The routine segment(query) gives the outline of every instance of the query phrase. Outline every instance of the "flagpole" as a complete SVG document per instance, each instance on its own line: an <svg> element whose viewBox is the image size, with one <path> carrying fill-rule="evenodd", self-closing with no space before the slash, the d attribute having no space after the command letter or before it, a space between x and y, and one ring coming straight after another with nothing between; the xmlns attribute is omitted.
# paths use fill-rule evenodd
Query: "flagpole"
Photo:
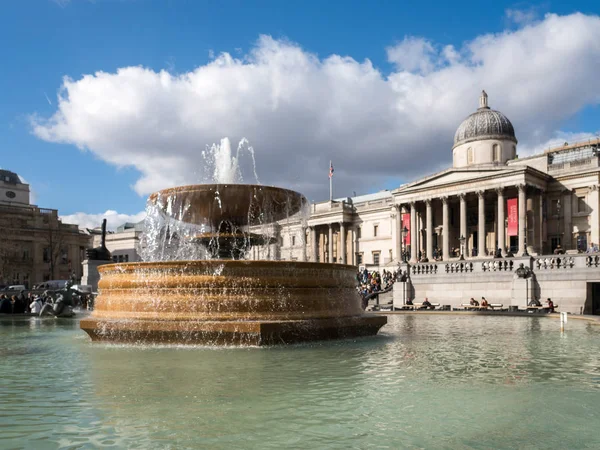
<svg viewBox="0 0 600 450"><path fill-rule="evenodd" d="M332 181L332 175L331 170L329 175L330 183L330 202L333 202L333 198ZM330 169L332 166L332 161L330 161Z"/></svg>

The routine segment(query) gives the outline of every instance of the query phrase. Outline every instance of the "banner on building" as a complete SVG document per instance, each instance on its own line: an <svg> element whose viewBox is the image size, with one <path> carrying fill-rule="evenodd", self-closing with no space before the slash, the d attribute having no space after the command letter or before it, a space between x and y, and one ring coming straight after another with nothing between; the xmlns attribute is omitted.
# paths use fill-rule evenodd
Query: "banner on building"
<svg viewBox="0 0 600 450"><path fill-rule="evenodd" d="M513 198L511 199L507 199L507 219L508 224L507 229L507 236L518 236L518 198Z"/></svg>
<svg viewBox="0 0 600 450"><path fill-rule="evenodd" d="M404 245L410 245L410 234L411 236L410 229L410 213L404 213L401 220L402 222L402 228L400 229L404 230L405 227L407 231L407 232L405 237L403 238L404 242Z"/></svg>

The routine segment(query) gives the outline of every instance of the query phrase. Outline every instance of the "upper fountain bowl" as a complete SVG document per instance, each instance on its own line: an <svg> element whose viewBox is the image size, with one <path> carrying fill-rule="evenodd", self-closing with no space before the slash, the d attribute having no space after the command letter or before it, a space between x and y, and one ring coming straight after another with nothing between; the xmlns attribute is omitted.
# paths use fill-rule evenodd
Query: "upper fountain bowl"
<svg viewBox="0 0 600 450"><path fill-rule="evenodd" d="M207 226L218 230L222 222L230 222L236 226L255 225L270 223L283 219L299 212L308 202L302 194L291 190L270 186L238 184L199 184L165 189L150 195L149 201L157 206L165 215L182 222Z"/></svg>

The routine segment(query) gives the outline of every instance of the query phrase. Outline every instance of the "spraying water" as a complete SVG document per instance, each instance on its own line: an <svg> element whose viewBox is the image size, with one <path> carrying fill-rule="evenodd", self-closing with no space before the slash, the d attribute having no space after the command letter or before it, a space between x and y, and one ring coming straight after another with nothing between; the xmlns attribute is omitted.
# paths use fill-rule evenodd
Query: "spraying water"
<svg viewBox="0 0 600 450"><path fill-rule="evenodd" d="M232 150L230 139L226 137L220 140L220 144L213 144L209 146L202 152L203 164L201 182L206 183L231 184L239 184L244 183L244 175L251 171L249 175L253 177L252 184L260 184L256 169L255 153L253 148L245 137L239 141L234 157Z"/></svg>
<svg viewBox="0 0 600 450"><path fill-rule="evenodd" d="M278 227L273 225L279 220L286 218L289 229L289 216L299 213L305 215L308 207L304 199L299 205L296 193L279 189L273 193L271 186L259 187L260 183L257 173L254 149L244 137L233 152L229 138L223 138L220 143L209 146L202 152L201 185L169 189L153 194L147 204L143 238L138 251L144 261L204 260L209 259L248 259L251 246L256 248L255 257L263 259L279 259L281 255L279 250ZM252 185L247 185L245 180L251 180Z"/></svg>

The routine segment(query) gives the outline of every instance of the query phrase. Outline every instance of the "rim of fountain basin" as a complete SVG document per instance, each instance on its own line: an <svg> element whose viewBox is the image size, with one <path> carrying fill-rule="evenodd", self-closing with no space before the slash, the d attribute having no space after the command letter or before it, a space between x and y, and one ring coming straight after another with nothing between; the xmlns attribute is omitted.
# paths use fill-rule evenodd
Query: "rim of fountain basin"
<svg viewBox="0 0 600 450"><path fill-rule="evenodd" d="M304 195L296 191L271 185L232 183L205 183L172 187L157 191L149 195L148 201L160 207L163 213L180 222L200 225L210 221L213 227L222 221L230 221L242 226L247 225L252 226L273 223L297 213L310 204ZM197 198L201 197L203 193L219 191L219 198L227 197L234 190L245 190L249 194L264 193L266 199L268 195L279 198L271 198L270 207L266 212L270 217L268 221L263 223L250 213L253 207L258 210L262 207L261 198L256 205L249 201L245 206L240 200L245 198L238 195L225 203L227 208L238 213L222 213L223 208L219 206L219 212L213 211L198 212L199 207L209 208L206 203L197 203L193 210L183 211L186 217L176 218L168 214L164 205L159 204L159 200L166 202L169 196L186 195L192 196L192 199L198 202ZM294 200L289 202L289 198Z"/></svg>

